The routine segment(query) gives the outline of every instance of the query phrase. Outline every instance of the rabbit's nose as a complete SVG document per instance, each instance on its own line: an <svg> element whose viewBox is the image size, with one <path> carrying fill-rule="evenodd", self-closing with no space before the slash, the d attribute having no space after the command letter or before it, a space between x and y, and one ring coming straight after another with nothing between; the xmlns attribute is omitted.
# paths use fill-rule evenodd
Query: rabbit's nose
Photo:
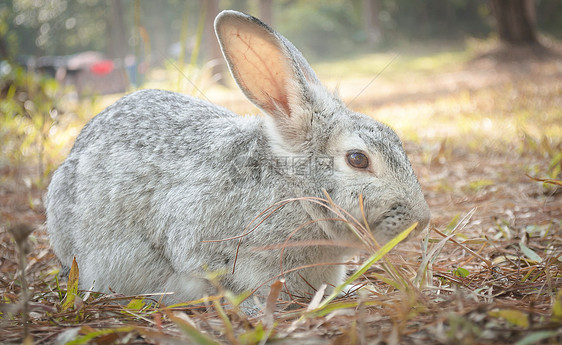
<svg viewBox="0 0 562 345"><path fill-rule="evenodd" d="M414 231L415 233L419 233L423 231L428 225L430 220L430 216L428 214L428 216L422 219L418 220L418 225L417 225L415 230Z"/></svg>
<svg viewBox="0 0 562 345"><path fill-rule="evenodd" d="M418 225L417 225L415 230L414 231L415 234L418 234L424 230L428 225L430 221L431 215L431 213L429 207L425 201L424 199L423 205L419 207L418 211L419 216L417 218Z"/></svg>
<svg viewBox="0 0 562 345"><path fill-rule="evenodd" d="M422 200L416 203L396 203L392 205L388 212L388 218L394 221L398 221L399 227L403 230L407 227L411 226L413 223L417 222L417 226L408 237L409 238L415 237L420 233L428 226L431 216L429 207L423 198Z"/></svg>

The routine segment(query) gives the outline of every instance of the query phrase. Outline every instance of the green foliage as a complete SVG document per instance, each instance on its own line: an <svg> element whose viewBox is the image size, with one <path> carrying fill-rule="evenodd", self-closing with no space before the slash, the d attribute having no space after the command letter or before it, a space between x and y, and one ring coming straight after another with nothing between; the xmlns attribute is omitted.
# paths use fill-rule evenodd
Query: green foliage
<svg viewBox="0 0 562 345"><path fill-rule="evenodd" d="M495 318L502 318L512 325L517 326L523 328L528 328L529 324L528 314L519 310L511 309L499 309L495 310L488 311L488 315Z"/></svg>
<svg viewBox="0 0 562 345"><path fill-rule="evenodd" d="M453 275L456 276L464 278L469 276L470 274L470 273L467 269L460 267L453 270L452 271Z"/></svg>
<svg viewBox="0 0 562 345"><path fill-rule="evenodd" d="M519 245L522 252L525 256L533 262L537 263L541 263L543 260L538 254L527 246L526 241L526 237L522 237L520 240Z"/></svg>
<svg viewBox="0 0 562 345"><path fill-rule="evenodd" d="M552 309L552 321L557 322L562 322L562 289L559 289Z"/></svg>
<svg viewBox="0 0 562 345"><path fill-rule="evenodd" d="M104 49L107 30L106 22L103 18L107 15L107 2L102 0L77 1L59 0L41 1L9 0L7 5L4 0L2 5L10 9L11 15L6 19L11 30L16 32L19 54L56 54L61 55L81 50L96 49Z"/></svg>
<svg viewBox="0 0 562 345"><path fill-rule="evenodd" d="M9 30L9 22L11 18L12 14L10 9L8 5L0 3L0 60L5 59L9 61L13 60L17 44L17 34L13 30Z"/></svg>
<svg viewBox="0 0 562 345"><path fill-rule="evenodd" d="M138 298L134 298L126 305L125 309L131 311L135 312L139 312L148 306L144 303L144 302L142 298L136 299Z"/></svg>
<svg viewBox="0 0 562 345"><path fill-rule="evenodd" d="M472 191L476 192L490 186L494 185L495 183L493 180L489 179L480 179L478 180L470 181L466 187L465 189L468 191Z"/></svg>
<svg viewBox="0 0 562 345"><path fill-rule="evenodd" d="M552 338L552 344L556 344L555 340L559 333L558 331L554 330L549 330L545 331L538 331L532 332L526 335L521 339L513 345L530 345L542 343L546 340Z"/></svg>
<svg viewBox="0 0 562 345"><path fill-rule="evenodd" d="M58 292L57 293L59 303L60 301L61 303L64 298L64 293L61 288L60 285L58 273L54 276L55 283L55 287L54 291Z"/></svg>
<svg viewBox="0 0 562 345"><path fill-rule="evenodd" d="M361 18L353 14L351 2L331 1L301 1L298 6L288 6L278 13L276 28L281 32L302 51L307 58L312 59L328 56L345 56L356 50L361 42Z"/></svg>
<svg viewBox="0 0 562 345"><path fill-rule="evenodd" d="M70 90L62 86L54 79L18 68L14 68L0 80L0 120L2 124L0 131L1 152L6 162L0 161L0 164L8 164L16 167L30 160L36 162L38 168L39 182L42 182L57 164L56 160L61 146L51 140L51 131L65 112L63 104L64 97L70 95Z"/></svg>

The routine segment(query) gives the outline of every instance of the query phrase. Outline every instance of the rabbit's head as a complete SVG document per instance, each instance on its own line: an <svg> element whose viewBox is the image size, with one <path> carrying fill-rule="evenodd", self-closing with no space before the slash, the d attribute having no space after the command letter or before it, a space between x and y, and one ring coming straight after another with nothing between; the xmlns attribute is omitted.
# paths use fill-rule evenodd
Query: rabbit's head
<svg viewBox="0 0 562 345"><path fill-rule="evenodd" d="M393 237L414 223L419 223L415 232L423 230L429 222L430 213L419 184L399 138L393 130L365 115L349 110L339 98L324 88L303 56L290 42L254 17L232 11L224 11L216 18L215 27L222 50L235 80L248 99L264 111L266 133L274 159L289 186L298 197L324 197L325 190L335 204L346 210L357 220L363 220L358 196L363 195L363 206L368 225L378 241L383 242ZM352 234L343 223L320 221L320 226L333 239L346 239ZM335 217L327 208L314 203L303 201L302 205L313 219L327 219Z"/></svg>

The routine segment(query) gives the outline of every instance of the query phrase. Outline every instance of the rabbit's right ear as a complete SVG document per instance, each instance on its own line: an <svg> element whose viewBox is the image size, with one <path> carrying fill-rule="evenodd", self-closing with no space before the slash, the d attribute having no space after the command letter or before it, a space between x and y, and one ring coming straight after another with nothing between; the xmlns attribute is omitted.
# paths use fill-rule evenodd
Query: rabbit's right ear
<svg viewBox="0 0 562 345"><path fill-rule="evenodd" d="M310 84L320 84L314 73L300 52L288 41L269 27L254 17L235 11L222 11L215 20L215 28L220 45L232 75L243 92L254 104L278 120L286 120L292 116L295 108L310 100L311 95L306 95Z"/></svg>

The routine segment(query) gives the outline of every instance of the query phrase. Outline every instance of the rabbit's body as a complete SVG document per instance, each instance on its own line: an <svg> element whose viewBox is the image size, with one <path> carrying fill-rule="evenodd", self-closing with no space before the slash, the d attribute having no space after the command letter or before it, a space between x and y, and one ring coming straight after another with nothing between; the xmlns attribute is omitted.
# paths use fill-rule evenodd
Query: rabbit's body
<svg viewBox="0 0 562 345"><path fill-rule="evenodd" d="M95 117L81 132L70 155L54 176L49 189L48 201L72 200L71 210L66 203L54 202L48 204L51 242L63 264L70 267L74 254L80 264L82 284L104 290L111 289L125 293L169 291L182 292L182 299L194 299L212 291L201 278L196 288L189 282L206 276L204 271L231 270L235 259L237 240L208 243L204 241L225 239L241 235L252 219L275 202L294 197L289 183L272 164L263 164L258 172L246 176L236 176L235 168L244 169L245 161L274 162L270 143L264 135L264 122L262 117L241 117L200 100L165 91L145 90L127 96ZM235 274L225 279L226 287L239 292L254 288L274 277L268 274L279 269L279 256L269 251L253 251L252 247L284 243L289 230L310 221L295 204L288 204L257 230L244 237ZM315 248L327 262L340 262L343 252L341 248ZM305 254L297 259L293 256L296 266L312 263ZM320 230L310 229L307 237L321 239ZM311 248L299 248L287 251L311 253ZM339 280L343 271L339 270L336 275ZM239 165L230 164L241 160ZM279 183L266 183L275 180Z"/></svg>
<svg viewBox="0 0 562 345"><path fill-rule="evenodd" d="M419 185L397 136L392 130L364 115L350 112L339 99L322 88L301 55L289 42L255 19L235 12L224 12L217 20L217 32L233 74L246 95L267 113L267 117L242 117L204 101L170 92L153 90L139 91L125 97L99 114L84 127L67 159L55 173L47 194L47 225L53 248L63 265L70 266L75 255L79 265L81 287L130 294L164 292L176 292L168 301L192 300L214 292L205 272L225 271L220 284L236 293L264 286L260 292L266 293L271 282L278 276L286 279L286 297L292 295L309 297L322 284L335 285L342 282L345 272L342 265L325 265L342 262L355 251L337 244L357 241L348 227L326 208L308 200L288 202L257 222L259 226L245 234L237 251L238 239L229 239L243 234L249 224L270 206L290 198L323 197L325 190L335 202L360 220L359 195L363 195L365 214L375 237L384 242L415 222L419 222L418 230L424 229L429 219L429 212ZM238 54L237 38L246 45L245 30L251 31L252 48L267 44L263 54L274 54L273 64L285 64L281 69L266 64L266 83L252 79L256 63L246 51ZM278 248L262 248L283 244L287 239L307 245ZM335 241L334 246L314 242ZM368 158L368 166L362 166L363 158Z"/></svg>

